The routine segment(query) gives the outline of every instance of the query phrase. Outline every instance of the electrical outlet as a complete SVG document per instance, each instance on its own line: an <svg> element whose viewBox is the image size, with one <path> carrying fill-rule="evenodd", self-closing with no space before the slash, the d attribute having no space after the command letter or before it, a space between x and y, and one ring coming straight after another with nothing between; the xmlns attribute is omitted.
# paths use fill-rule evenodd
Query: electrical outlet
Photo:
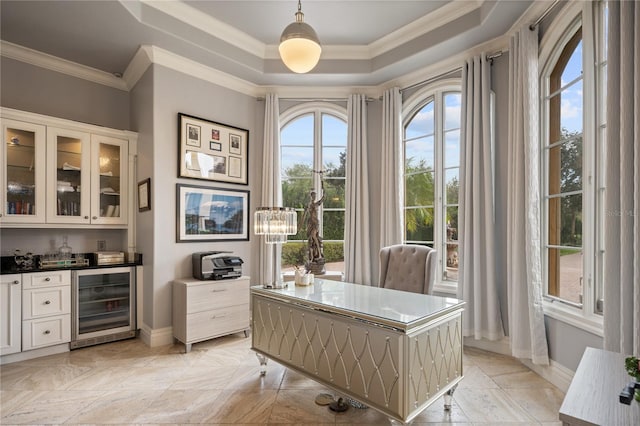
<svg viewBox="0 0 640 426"><path fill-rule="evenodd" d="M106 251L106 240L97 240L97 250L100 251Z"/></svg>

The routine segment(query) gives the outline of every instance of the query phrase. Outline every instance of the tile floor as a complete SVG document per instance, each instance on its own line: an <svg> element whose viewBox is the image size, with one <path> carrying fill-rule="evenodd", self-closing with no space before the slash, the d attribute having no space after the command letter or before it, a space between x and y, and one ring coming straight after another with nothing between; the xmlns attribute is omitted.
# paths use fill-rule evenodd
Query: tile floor
<svg viewBox="0 0 640 426"><path fill-rule="evenodd" d="M351 408L343 413L334 413L325 406L316 405L314 401L317 394L329 391L322 386L270 360L266 376L260 377L257 359L250 349L250 341L242 333L192 345L191 353L185 354L182 344L150 349L137 339L105 344L56 355L0 366L0 424L233 424L256 425L298 424L389 425L388 420L374 410ZM445 413L442 401L434 403L414 420L413 425L455 424L461 425L559 425L558 411L564 396L561 391L512 358L467 348L464 353L465 376L455 393L452 410Z"/></svg>

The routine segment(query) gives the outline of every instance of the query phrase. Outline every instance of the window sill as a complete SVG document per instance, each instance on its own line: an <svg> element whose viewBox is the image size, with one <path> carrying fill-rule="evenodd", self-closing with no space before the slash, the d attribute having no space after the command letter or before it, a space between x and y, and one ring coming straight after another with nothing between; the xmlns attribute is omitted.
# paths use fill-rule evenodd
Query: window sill
<svg viewBox="0 0 640 426"><path fill-rule="evenodd" d="M451 281L443 281L434 283L434 293L438 295L450 296L455 297L457 296L457 282Z"/></svg>
<svg viewBox="0 0 640 426"><path fill-rule="evenodd" d="M545 315L557 320L565 323L603 338L604 335L603 330L603 317L596 315L585 316L578 308L574 308L557 301L553 302L548 300L543 300L543 310Z"/></svg>

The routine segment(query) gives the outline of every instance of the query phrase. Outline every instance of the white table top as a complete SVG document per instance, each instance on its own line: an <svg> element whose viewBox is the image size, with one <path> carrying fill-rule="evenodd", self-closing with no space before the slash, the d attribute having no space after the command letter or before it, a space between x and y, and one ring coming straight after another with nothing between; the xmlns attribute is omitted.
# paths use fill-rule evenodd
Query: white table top
<svg viewBox="0 0 640 426"><path fill-rule="evenodd" d="M559 419L569 425L618 425L623 426L640 425L640 403L632 399L630 406L619 402L619 394L627 384L633 380L626 372L624 366L625 355L608 351L587 347L584 353L559 412Z"/></svg>
<svg viewBox="0 0 640 426"><path fill-rule="evenodd" d="M305 305L311 308L327 311L370 321L406 332L462 308L465 302L455 299L407 292L315 278L314 284L307 286L297 286L290 284L285 289L266 289L261 286L252 286L251 291L256 294L290 303Z"/></svg>

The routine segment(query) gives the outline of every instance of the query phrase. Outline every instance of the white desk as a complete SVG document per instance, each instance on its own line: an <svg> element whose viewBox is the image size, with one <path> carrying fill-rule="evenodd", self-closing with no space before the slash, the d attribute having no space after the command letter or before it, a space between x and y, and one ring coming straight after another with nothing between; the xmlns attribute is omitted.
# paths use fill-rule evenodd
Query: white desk
<svg viewBox="0 0 640 426"><path fill-rule="evenodd" d="M455 299L432 296L320 279L310 286L293 286L283 289L251 288L252 312L252 348L266 366L266 357L271 358L310 378L375 409L397 421L408 422L442 395L454 388L463 377L461 319L464 302Z"/></svg>
<svg viewBox="0 0 640 426"><path fill-rule="evenodd" d="M588 347L585 351L560 409L558 418L566 425L592 425L623 426L640 425L640 403L632 399L630 406L619 402L619 394L632 379L627 373L624 367L625 355Z"/></svg>

